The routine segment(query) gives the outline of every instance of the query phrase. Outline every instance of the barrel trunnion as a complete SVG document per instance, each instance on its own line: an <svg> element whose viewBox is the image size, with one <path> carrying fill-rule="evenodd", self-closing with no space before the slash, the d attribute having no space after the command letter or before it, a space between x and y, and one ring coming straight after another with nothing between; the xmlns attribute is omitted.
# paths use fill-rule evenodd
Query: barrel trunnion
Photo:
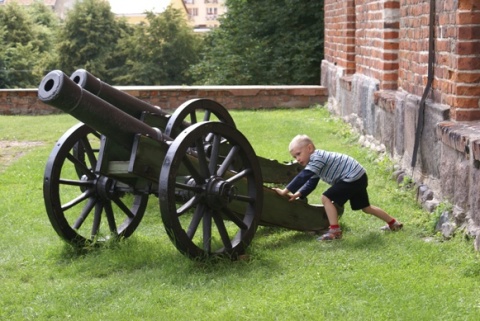
<svg viewBox="0 0 480 321"><path fill-rule="evenodd" d="M134 232L144 215L150 195L158 197L162 221L171 240L179 251L190 258L199 259L219 255L235 258L244 253L252 240L258 225L277 226L302 231L316 231L328 228L328 221L322 206L313 206L301 201L289 202L263 183L287 184L300 170L298 164L284 164L257 156L247 139L236 129L234 121L223 106L209 99L194 99L183 104L170 115L159 108L120 91L102 82L84 70L78 70L69 77L57 70L46 75L40 84L38 95L42 102L65 111L81 122L67 131L54 146L46 165L44 179L44 197L47 214L57 234L67 242L81 247L102 242L112 238L127 238Z"/></svg>

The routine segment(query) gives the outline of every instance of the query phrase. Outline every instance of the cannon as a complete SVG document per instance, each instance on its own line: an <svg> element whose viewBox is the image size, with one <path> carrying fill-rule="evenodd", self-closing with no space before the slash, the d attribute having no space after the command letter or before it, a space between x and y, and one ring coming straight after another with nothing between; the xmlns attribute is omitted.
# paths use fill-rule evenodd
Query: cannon
<svg viewBox="0 0 480 321"><path fill-rule="evenodd" d="M302 201L290 202L269 187L273 184L286 184L302 169L295 163L284 163L257 156L247 139L237 128L233 119L226 108L211 99L192 99L182 104L170 114L157 107L125 93L101 81L85 70L79 69L69 77L60 70L51 71L41 81L38 91L39 101L68 113L80 122L62 135L54 146L46 164L43 183L44 201L48 217L55 231L64 240L78 248L131 236L143 218L149 199L157 197L162 221L170 240L181 253L195 260L216 256L236 258L244 253L254 236L258 226L276 226L301 231L318 231L328 228L328 221L323 207Z"/></svg>

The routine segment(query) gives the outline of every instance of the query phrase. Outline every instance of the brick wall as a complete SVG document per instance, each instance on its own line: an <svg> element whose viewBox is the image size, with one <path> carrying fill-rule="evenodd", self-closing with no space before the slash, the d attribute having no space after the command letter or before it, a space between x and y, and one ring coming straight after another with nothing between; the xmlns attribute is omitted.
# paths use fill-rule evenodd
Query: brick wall
<svg viewBox="0 0 480 321"><path fill-rule="evenodd" d="M440 200L447 200L456 205L457 215L455 224L467 226L466 230L478 240L477 244L480 248L480 157L480 0L401 0L361 0L349 1L325 0L325 30L329 32L325 39L325 55L321 65L322 71L321 84L329 89L329 108L335 113L340 115L360 132L363 143L383 145L400 166L401 170L420 186L428 186L433 192L430 200L423 200L425 208L431 211ZM421 109L420 104L428 83L430 16L431 4L434 9L434 47L433 82ZM355 28L355 39L348 38L348 44L355 44L353 53L347 44L346 35L351 35L351 27ZM420 110L423 114L422 131L417 130ZM350 8L354 8L354 17L347 13ZM347 59L353 54L355 58L352 65L352 61Z"/></svg>
<svg viewBox="0 0 480 321"><path fill-rule="evenodd" d="M316 104L324 104L328 98L327 88L319 86L212 86L204 87L170 86L168 87L119 87L117 88L147 102L167 110L175 109L185 101L196 98L208 98L216 101L229 109L286 108L307 107ZM12 90L0 90L0 115L37 115L57 113L56 109L44 104L37 99L37 89Z"/></svg>
<svg viewBox="0 0 480 321"><path fill-rule="evenodd" d="M437 66L438 70L435 99L450 106L452 118L459 121L480 119L480 38L480 0L445 0L439 2L437 10L439 26L437 30L437 42L436 47L439 53L437 59Z"/></svg>
<svg viewBox="0 0 480 321"><path fill-rule="evenodd" d="M476 0L436 0L435 37L435 61L433 89L433 101L451 106L451 118L460 121L480 119L479 101L480 97L480 88L478 84L480 80L480 1ZM416 95L421 95L426 84L428 56L428 44L425 40L428 36L428 25L430 5L428 1L416 0L401 0L401 11L400 52L399 87Z"/></svg>
<svg viewBox="0 0 480 321"><path fill-rule="evenodd" d="M324 0L325 11L324 22L325 29L324 32L324 55L325 59L344 69L346 74L352 74L355 70L355 0L349 0L339 1L335 0Z"/></svg>
<svg viewBox="0 0 480 321"><path fill-rule="evenodd" d="M399 45L399 77L398 84L399 88L417 96L422 96L427 80L428 53L429 45L428 41L429 33L429 1L419 0L401 0L400 37L402 40Z"/></svg>
<svg viewBox="0 0 480 321"><path fill-rule="evenodd" d="M345 75L360 74L377 80L379 90L398 90L421 97L426 86L429 49L429 22L430 0L349 0L345 1L325 0L325 61L333 64ZM436 103L451 106L451 118L459 121L480 120L480 0L435 0L435 57L434 80L430 98Z"/></svg>
<svg viewBox="0 0 480 321"><path fill-rule="evenodd" d="M397 89L397 85L399 64L398 60L399 38L399 8L400 4L398 0L357 0L355 9L356 15L356 68L355 72L380 80L379 89L389 90L393 89Z"/></svg>

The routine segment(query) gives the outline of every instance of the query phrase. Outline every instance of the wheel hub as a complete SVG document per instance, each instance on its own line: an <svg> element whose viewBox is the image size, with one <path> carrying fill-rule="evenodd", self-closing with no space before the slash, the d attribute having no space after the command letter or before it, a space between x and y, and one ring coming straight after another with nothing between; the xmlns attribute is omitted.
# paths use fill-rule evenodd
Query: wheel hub
<svg viewBox="0 0 480 321"><path fill-rule="evenodd" d="M208 206L214 209L220 209L228 205L234 198L237 193L237 188L232 184L221 178L222 177L212 176L208 181L206 185L206 201Z"/></svg>
<svg viewBox="0 0 480 321"><path fill-rule="evenodd" d="M98 194L102 199L107 200L111 200L115 196L114 189L115 184L115 180L105 176L101 176L97 178L96 183L96 189Z"/></svg>

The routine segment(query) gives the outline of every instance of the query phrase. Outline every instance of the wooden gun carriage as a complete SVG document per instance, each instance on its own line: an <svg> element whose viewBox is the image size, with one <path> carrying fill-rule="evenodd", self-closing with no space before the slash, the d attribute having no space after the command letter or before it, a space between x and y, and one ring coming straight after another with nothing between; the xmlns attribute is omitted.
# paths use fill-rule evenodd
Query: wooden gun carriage
<svg viewBox="0 0 480 321"><path fill-rule="evenodd" d="M67 242L80 247L114 238L127 238L135 231L145 213L150 196L157 196L162 220L170 239L180 252L194 259L222 255L235 258L244 253L254 237L258 225L283 227L301 231L317 231L329 227L323 206L313 206L301 201L290 202L264 184L287 184L301 169L296 163L285 164L257 156L246 138L236 128L234 120L223 106L209 99L193 99L182 104L172 114L116 89L96 78L85 70L77 70L69 77L61 71L55 70L46 75L39 86L38 96L41 101L68 113L80 121L63 135L55 145L46 164L43 187L46 210L50 221L57 234Z"/></svg>

